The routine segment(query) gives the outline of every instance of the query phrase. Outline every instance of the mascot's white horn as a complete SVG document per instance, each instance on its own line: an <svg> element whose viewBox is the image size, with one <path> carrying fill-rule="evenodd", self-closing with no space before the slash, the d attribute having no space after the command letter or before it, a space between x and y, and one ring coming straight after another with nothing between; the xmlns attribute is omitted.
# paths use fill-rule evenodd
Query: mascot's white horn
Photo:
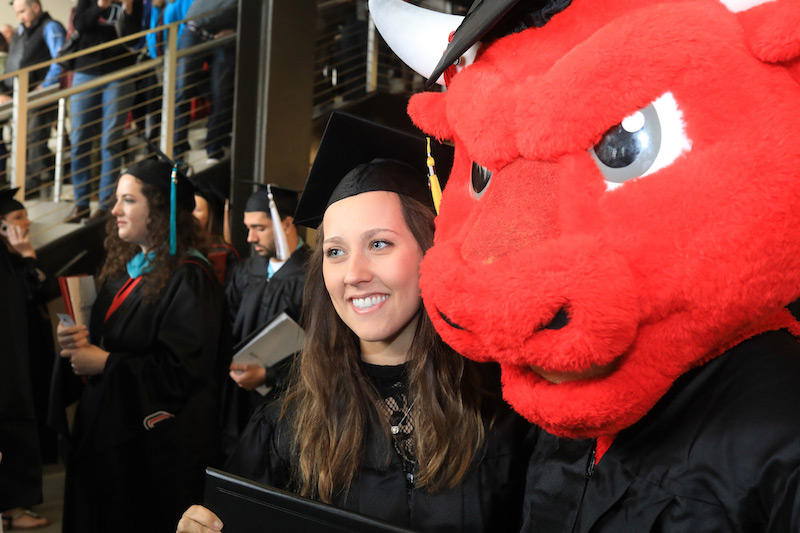
<svg viewBox="0 0 800 533"><path fill-rule="evenodd" d="M465 17L433 11L410 4L402 0L369 0L369 8L371 16L380 34L398 57L416 72L426 78L431 74L447 47L450 34L460 25ZM464 54L463 64L469 64L474 58L477 45ZM436 83L444 84L442 76Z"/></svg>
<svg viewBox="0 0 800 533"><path fill-rule="evenodd" d="M722 4L726 6L730 11L735 12L739 12L748 10L759 5L775 1L776 0L720 0Z"/></svg>

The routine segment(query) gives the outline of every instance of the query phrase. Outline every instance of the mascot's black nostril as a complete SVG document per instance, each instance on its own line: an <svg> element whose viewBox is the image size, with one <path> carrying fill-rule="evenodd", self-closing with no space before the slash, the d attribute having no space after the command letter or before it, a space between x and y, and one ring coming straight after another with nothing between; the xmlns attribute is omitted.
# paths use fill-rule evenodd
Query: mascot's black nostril
<svg viewBox="0 0 800 533"><path fill-rule="evenodd" d="M556 330L561 329L569 324L570 319L565 309L562 306L556 313L549 323L545 325L542 329L547 329Z"/></svg>
<svg viewBox="0 0 800 533"><path fill-rule="evenodd" d="M449 318L440 311L437 310L440 316L447 324L456 329L460 330L467 331L466 329L450 320Z"/></svg>

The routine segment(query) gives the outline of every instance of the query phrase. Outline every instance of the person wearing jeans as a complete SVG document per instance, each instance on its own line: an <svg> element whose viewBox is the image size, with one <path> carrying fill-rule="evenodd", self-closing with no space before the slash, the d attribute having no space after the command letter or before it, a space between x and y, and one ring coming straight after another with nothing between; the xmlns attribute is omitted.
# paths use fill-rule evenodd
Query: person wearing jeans
<svg viewBox="0 0 800 533"><path fill-rule="evenodd" d="M126 79L121 79L76 94L70 98L71 142L71 171L75 194L75 207L64 222L78 222L89 216L92 171L91 154L93 140L99 136L101 140L100 150L102 158L99 192L99 208L91 217L100 219L107 214L113 195L113 183L122 165L123 131L127 115L134 98L134 83ZM142 0L78 0L74 15L74 27L80 33L79 50L109 42L140 31L142 24ZM73 87L135 64L135 51L130 47L133 43L119 44L76 58Z"/></svg>
<svg viewBox="0 0 800 533"><path fill-rule="evenodd" d="M93 168L91 158L92 140L100 130L101 137L101 152L102 161L99 188L99 209L107 211L112 201L115 180L121 169L123 162L122 152L123 146L122 137L128 111L132 106L134 98L134 84L124 78L74 95L70 101L70 112L72 128L71 141L71 164L75 203L80 212L88 213L91 193L91 177ZM73 80L73 86L93 80L96 76L76 71Z"/></svg>
<svg viewBox="0 0 800 533"><path fill-rule="evenodd" d="M187 137L191 111L191 99L205 92L209 93L210 113L207 123L207 133L204 147L210 162L221 158L225 147L229 146L232 127L232 119L235 59L235 44L227 44L199 54L193 54L178 61L176 73L176 109L174 127L174 155L180 156L190 149ZM237 2L230 0L195 0L185 15L189 20L180 36L178 49L186 49L206 41L227 35L235 31L238 8ZM208 62L209 72L203 72L203 65ZM208 83L206 91L200 89Z"/></svg>

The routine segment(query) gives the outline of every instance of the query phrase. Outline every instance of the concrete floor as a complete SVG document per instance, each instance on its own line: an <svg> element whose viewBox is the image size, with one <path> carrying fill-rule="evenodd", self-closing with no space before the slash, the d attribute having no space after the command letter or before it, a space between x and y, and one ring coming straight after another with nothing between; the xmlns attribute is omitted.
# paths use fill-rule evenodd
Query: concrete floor
<svg viewBox="0 0 800 533"><path fill-rule="evenodd" d="M64 493L64 469L62 464L44 466L43 485L43 503L33 508L33 510L50 520L50 524L46 527L34 530L43 533L61 533L62 529L62 517Z"/></svg>

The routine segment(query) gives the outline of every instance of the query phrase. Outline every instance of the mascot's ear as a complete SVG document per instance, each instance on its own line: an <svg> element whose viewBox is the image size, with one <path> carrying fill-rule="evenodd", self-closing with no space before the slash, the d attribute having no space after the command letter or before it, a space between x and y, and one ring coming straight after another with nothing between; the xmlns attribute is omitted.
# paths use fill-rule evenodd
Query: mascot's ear
<svg viewBox="0 0 800 533"><path fill-rule="evenodd" d="M438 139L445 140L453 140L453 134L446 117L445 94L440 92L423 92L412 96L409 102L408 109L408 114L416 126Z"/></svg>
<svg viewBox="0 0 800 533"><path fill-rule="evenodd" d="M791 63L787 65L793 70L797 80L800 69L796 63L800 57L800 3L796 0L720 0L724 5L737 14L745 33L745 40L752 53L762 61L770 63Z"/></svg>

